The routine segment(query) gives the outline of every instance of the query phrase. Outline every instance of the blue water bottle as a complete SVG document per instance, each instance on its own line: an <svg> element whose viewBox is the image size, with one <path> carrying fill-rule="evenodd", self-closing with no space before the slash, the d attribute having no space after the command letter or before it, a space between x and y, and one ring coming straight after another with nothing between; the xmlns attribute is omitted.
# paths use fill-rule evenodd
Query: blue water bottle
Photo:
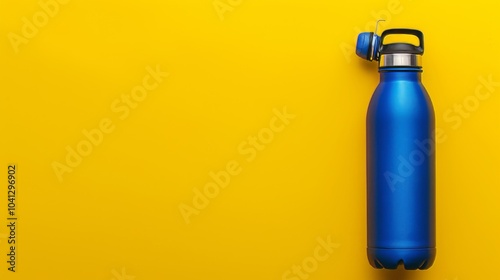
<svg viewBox="0 0 500 280"><path fill-rule="evenodd" d="M436 255L435 242L435 156L434 125L435 119L432 103L421 81L422 65L422 56L424 52L423 32L412 29L390 29L384 31L379 38L375 32L367 32L359 34L356 50L357 55L366 60L375 60L379 62L380 82L371 99L366 119L367 163L367 222L368 246L367 251L369 262L375 268L395 269L401 264L406 269L426 269L432 266ZM402 42L384 44L384 37L398 34L413 35L419 39L419 46Z"/></svg>

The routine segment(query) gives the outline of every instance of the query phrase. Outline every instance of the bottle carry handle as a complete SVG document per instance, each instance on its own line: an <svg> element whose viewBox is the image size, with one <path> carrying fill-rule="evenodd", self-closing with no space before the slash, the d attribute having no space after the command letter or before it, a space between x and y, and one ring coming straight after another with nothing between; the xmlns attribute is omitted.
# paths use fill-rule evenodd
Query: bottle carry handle
<svg viewBox="0 0 500 280"><path fill-rule="evenodd" d="M423 33L420 31L415 29L397 28L395 29L388 29L382 32L380 40L380 51L382 51L385 45L383 44L384 40L384 38L388 35L399 34L412 35L418 38L419 40L419 45L415 47L419 54L423 54L424 52L424 42Z"/></svg>

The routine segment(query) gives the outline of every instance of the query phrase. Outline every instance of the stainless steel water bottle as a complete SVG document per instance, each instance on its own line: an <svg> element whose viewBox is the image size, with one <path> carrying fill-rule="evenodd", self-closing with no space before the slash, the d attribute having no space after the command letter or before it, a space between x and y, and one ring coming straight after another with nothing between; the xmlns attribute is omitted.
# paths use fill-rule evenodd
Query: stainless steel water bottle
<svg viewBox="0 0 500 280"><path fill-rule="evenodd" d="M376 60L379 64L380 82L371 99L367 114L366 124L367 172L367 222L368 246L367 250L369 262L375 268L395 269L401 264L406 269L427 269L433 264L436 252L435 235L435 148L434 133L435 119L432 103L421 81L422 65L422 56L424 52L424 40L422 32L414 29L390 29L384 31L379 38L375 32L359 33L356 50L357 55L368 60ZM403 42L384 44L385 36L396 34L414 35L419 39L419 46Z"/></svg>

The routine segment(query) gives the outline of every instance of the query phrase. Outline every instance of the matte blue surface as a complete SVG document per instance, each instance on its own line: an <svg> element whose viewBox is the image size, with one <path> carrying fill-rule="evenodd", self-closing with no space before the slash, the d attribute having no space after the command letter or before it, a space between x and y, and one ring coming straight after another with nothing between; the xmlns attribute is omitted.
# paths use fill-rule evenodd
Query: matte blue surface
<svg viewBox="0 0 500 280"><path fill-rule="evenodd" d="M435 257L435 176L434 113L431 101L421 81L421 69L416 67L393 67L380 69L381 80L371 100L367 116L367 195L368 237L368 256L370 264L377 268L395 269L400 264L404 264L406 269L425 269L431 266Z"/></svg>

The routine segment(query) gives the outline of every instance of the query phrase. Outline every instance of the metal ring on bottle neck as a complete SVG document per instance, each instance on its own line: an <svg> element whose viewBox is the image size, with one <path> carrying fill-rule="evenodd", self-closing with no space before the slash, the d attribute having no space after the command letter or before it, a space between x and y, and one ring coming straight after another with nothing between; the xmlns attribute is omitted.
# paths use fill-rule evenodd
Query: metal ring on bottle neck
<svg viewBox="0 0 500 280"><path fill-rule="evenodd" d="M379 67L404 66L413 67L422 67L422 55L403 53L394 53L392 54L382 54L380 57Z"/></svg>

